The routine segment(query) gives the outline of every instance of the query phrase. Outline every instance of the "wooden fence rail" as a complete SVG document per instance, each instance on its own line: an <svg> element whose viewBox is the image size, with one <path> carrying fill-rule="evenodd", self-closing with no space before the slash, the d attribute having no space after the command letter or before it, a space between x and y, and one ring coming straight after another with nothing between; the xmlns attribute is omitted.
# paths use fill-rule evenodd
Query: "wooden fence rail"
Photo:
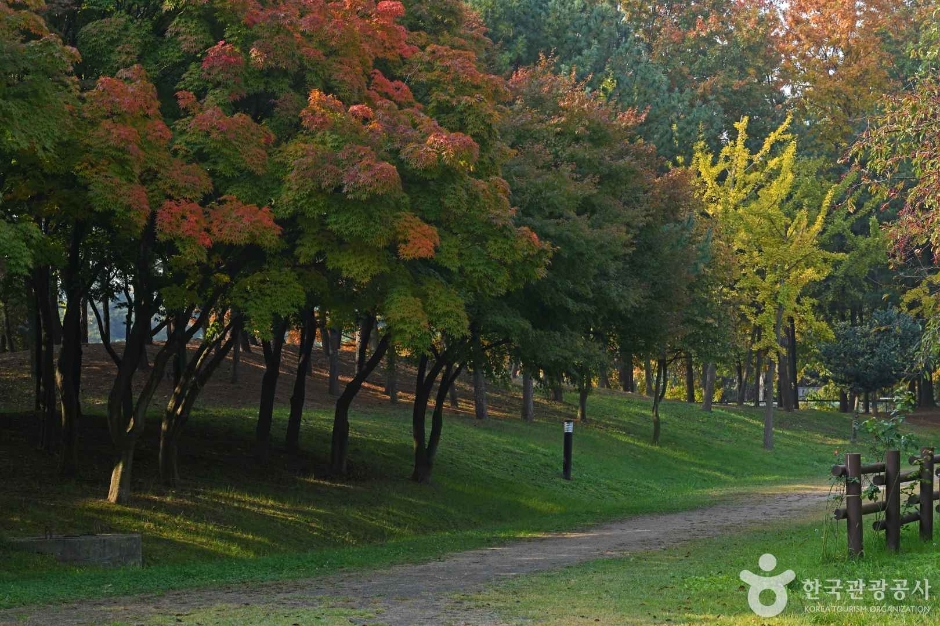
<svg viewBox="0 0 940 626"><path fill-rule="evenodd" d="M832 475L846 478L845 493L845 507L834 510L836 520L846 519L847 523L848 549L850 555L857 557L863 555L863 515L885 512L884 519L875 522L872 527L876 531L884 530L888 549L897 552L900 547L900 532L902 525L919 521L920 539L931 542L933 534L933 502L940 501L940 491L934 491L935 466L940 460L933 448L923 448L919 456L911 456L907 462L918 465L914 469L902 472L900 454L897 450L886 451L884 463L861 465L861 455L857 453L846 454L846 464L832 466ZM862 504L862 476L873 474L872 484L884 487L881 500ZM902 484L919 481L919 492L908 498L907 505L917 505L917 511L901 515L901 496ZM935 509L940 513L940 505Z"/></svg>

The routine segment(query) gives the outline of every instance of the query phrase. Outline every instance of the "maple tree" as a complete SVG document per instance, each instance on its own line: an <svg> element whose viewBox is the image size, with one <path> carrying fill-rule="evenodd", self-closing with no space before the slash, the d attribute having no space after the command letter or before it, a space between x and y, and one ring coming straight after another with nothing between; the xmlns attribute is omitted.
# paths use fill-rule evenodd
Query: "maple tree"
<svg viewBox="0 0 940 626"><path fill-rule="evenodd" d="M571 75L555 75L550 58L536 66L517 71L511 82L514 101L503 130L515 154L505 168L514 203L520 207L517 222L527 226L554 249L550 270L543 279L529 285L512 297L525 322L517 340L524 370L544 372L548 384L559 384L563 377L572 380L580 390L579 416L586 420L586 400L594 377L607 361L606 338L640 301L648 297L651 285L644 283L638 256L659 260L656 246L645 246L651 233L683 218L683 190L690 191L682 176L658 173L661 164L652 148L637 139L637 127L643 117L634 110L624 110L585 90L585 84ZM670 297L681 301L680 288Z"/></svg>
<svg viewBox="0 0 940 626"><path fill-rule="evenodd" d="M905 50L895 50L895 42L909 39L913 24L911 11L906 4L884 0L848 1L798 0L787 4L780 45L784 60L782 69L800 114L800 121L810 123L808 148L836 160L848 148L863 125L865 117L874 111L881 94L893 91L904 78L894 71L895 61L903 58Z"/></svg>
<svg viewBox="0 0 940 626"><path fill-rule="evenodd" d="M5 0L0 5L0 88L3 104L0 109L0 281L9 284L15 282L32 289L36 299L35 333L37 408L42 410L41 445L47 451L53 450L56 427L56 395L73 401L68 405L63 403L61 417L66 432L60 472L66 476L74 474L76 455L72 425L78 393L75 385L62 385L62 374L71 379L76 373L70 362L63 370L63 352L75 351L74 341L60 353L57 381L53 344L57 319L53 299L54 279L53 268L60 258L58 230L69 230L75 216L71 213L59 213L57 204L64 198L49 184L69 168L63 162L74 123L73 108L76 102L77 83L71 69L79 55L51 31L41 16L43 2L13 2Z"/></svg>

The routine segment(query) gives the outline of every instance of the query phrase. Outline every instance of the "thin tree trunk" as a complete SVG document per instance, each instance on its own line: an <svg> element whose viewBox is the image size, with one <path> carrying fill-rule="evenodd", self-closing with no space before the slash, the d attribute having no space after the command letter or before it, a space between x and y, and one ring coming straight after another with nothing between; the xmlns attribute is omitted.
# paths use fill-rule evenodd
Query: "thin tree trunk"
<svg viewBox="0 0 940 626"><path fill-rule="evenodd" d="M83 298L80 311L81 317L81 343L85 345L89 344L89 323L87 311L88 305L87 300Z"/></svg>
<svg viewBox="0 0 940 626"><path fill-rule="evenodd" d="M773 421L773 414L774 410L773 401L773 388L776 376L775 368L777 359L773 358L773 355L768 354L768 374L765 385L766 389L765 393L767 400L765 409L763 445L765 449L769 450L773 449L774 442ZM782 329L783 315L783 306L778 306L776 314L775 327L775 341L774 345L779 349Z"/></svg>
<svg viewBox="0 0 940 626"><path fill-rule="evenodd" d="M61 345L62 337L62 325L59 306L59 296L58 277L56 273L50 269L50 274L49 283L51 310L52 308L51 325L54 345Z"/></svg>
<svg viewBox="0 0 940 626"><path fill-rule="evenodd" d="M230 384L238 384L238 371L240 363L242 341L239 339L235 344L233 348L232 365Z"/></svg>
<svg viewBox="0 0 940 626"><path fill-rule="evenodd" d="M391 404L396 404L398 401L397 376L397 350L394 345L390 345L387 351L386 364L386 382L385 391L389 398Z"/></svg>
<svg viewBox="0 0 940 626"><path fill-rule="evenodd" d="M486 382L482 365L484 354L480 332L472 328L471 333L473 360L473 382L474 404L475 415L476 419L487 419L488 415L486 391Z"/></svg>
<svg viewBox="0 0 940 626"><path fill-rule="evenodd" d="M67 263L63 273L66 302L66 308L62 331L62 344L59 354L55 376L60 409L62 444L59 470L60 476L68 478L78 476L78 425L81 418L80 390L82 357L82 307L86 303L79 274L81 268L80 249L85 229L77 224L73 228L70 240ZM84 331L87 338L87 325Z"/></svg>
<svg viewBox="0 0 940 626"><path fill-rule="evenodd" d="M339 329L331 326L326 334L329 336L328 371L328 393L332 396L339 396L341 392L340 390L339 369L339 354L341 347L341 333Z"/></svg>
<svg viewBox="0 0 940 626"><path fill-rule="evenodd" d="M118 452L119 457L112 470L112 473L107 500L113 503L124 503L128 501L131 493L131 483L132 467L136 441L126 441L120 447Z"/></svg>
<svg viewBox="0 0 940 626"><path fill-rule="evenodd" d="M369 374L377 367L388 348L390 337L386 334L381 339L375 351L369 359L365 361L362 368L346 386L336 403L331 442L331 470L334 475L344 475L347 470L348 444L349 438L349 410L353 400L358 393ZM367 337L360 347L363 352L368 346Z"/></svg>
<svg viewBox="0 0 940 626"><path fill-rule="evenodd" d="M932 376L932 370L926 369L920 382L920 406L925 407L933 408L937 406L934 394L934 388Z"/></svg>
<svg viewBox="0 0 940 626"><path fill-rule="evenodd" d="M451 384L449 385L449 389L448 393L450 406L455 409L459 408L459 400L456 382L456 380Z"/></svg>
<svg viewBox="0 0 940 626"><path fill-rule="evenodd" d="M792 408L799 411L799 387L798 374L797 351L797 343L795 331L795 321L793 317L789 317L789 354L790 376L790 380L792 387Z"/></svg>
<svg viewBox="0 0 940 626"><path fill-rule="evenodd" d="M373 333L375 322L374 316L368 316L362 320L357 337L356 356L357 354L356 367L356 373L361 372L365 365L368 354L368 349L371 343L370 339Z"/></svg>
<svg viewBox="0 0 940 626"><path fill-rule="evenodd" d="M41 320L41 332L42 336L40 356L40 374L38 387L41 391L40 445L43 451L50 453L55 450L56 430L56 397L55 376L53 303L50 297L52 290L50 286L50 271L48 266L39 266L35 271L35 288L37 296L37 303Z"/></svg>
<svg viewBox="0 0 940 626"><path fill-rule="evenodd" d="M102 308L101 313L103 320L103 335L107 335L107 341L110 342L111 338L111 329L110 306L110 297L105 296L101 303ZM102 335L102 342L106 341Z"/></svg>
<svg viewBox="0 0 940 626"><path fill-rule="evenodd" d="M655 383L653 389L652 421L653 421L652 445L656 446L660 445L661 425L659 410L661 400L665 393L666 359L662 356L657 362L655 378Z"/></svg>
<svg viewBox="0 0 940 626"><path fill-rule="evenodd" d="M755 354L755 364L754 407L759 408L760 406L761 390L761 374L763 370L763 351L759 349ZM766 388L766 377L765 375L764 386Z"/></svg>
<svg viewBox="0 0 940 626"><path fill-rule="evenodd" d="M278 317L272 325L273 339L262 341L265 364L265 371L262 378L261 393L258 421L256 428L256 455L261 461L266 461L270 452L270 436L273 420L273 412L276 396L276 391L280 370L284 337L287 326L287 320Z"/></svg>
<svg viewBox="0 0 940 626"><path fill-rule="evenodd" d="M844 390L839 390L839 412L844 413L849 413L849 400L848 396Z"/></svg>
<svg viewBox="0 0 940 626"><path fill-rule="evenodd" d="M716 364L713 362L708 362L706 370L706 382L703 395L702 411L711 412L714 396L716 372Z"/></svg>
<svg viewBox="0 0 940 626"><path fill-rule="evenodd" d="M654 390L653 371L652 364L650 359L646 359L644 365L646 396L650 397L654 396Z"/></svg>
<svg viewBox="0 0 940 626"><path fill-rule="evenodd" d="M414 461L412 480L421 483L429 483L437 449L439 444L443 420L443 407L449 388L460 373L463 364L454 369L445 349L444 354L437 358L434 364L428 369L429 358L424 354L419 361L415 391L415 403L413 407L413 423ZM432 389L439 374L440 378L432 417L432 425L430 435L425 443L426 412Z"/></svg>
<svg viewBox="0 0 940 626"><path fill-rule="evenodd" d="M16 347L14 339L14 334L9 315L8 305L3 306L4 325L7 349L11 352L16 352Z"/></svg>
<svg viewBox="0 0 940 626"><path fill-rule="evenodd" d="M784 345L781 346L782 349L778 352L780 354L779 373L780 406L785 412L793 412L793 405L792 386L790 378L789 353L789 331L784 329L783 336Z"/></svg>
<svg viewBox="0 0 940 626"><path fill-rule="evenodd" d="M767 373L765 377L765 408L763 438L763 447L768 450L773 449L773 420L774 404L773 400L774 390L775 371L776 365L774 360L768 356L768 366Z"/></svg>
<svg viewBox="0 0 940 626"><path fill-rule="evenodd" d="M42 393L43 359L43 328L40 304L36 284L38 272L34 271L31 285L32 296L29 300L29 313L31 337L31 364L34 389L34 410L41 421L41 415L43 398Z"/></svg>
<svg viewBox="0 0 940 626"><path fill-rule="evenodd" d="M285 445L288 452L295 453L299 450L299 442L305 397L307 373L309 369L309 364L316 335L316 322L312 307L307 308L301 317L303 326L299 348L297 369L296 371L293 391L290 401L290 412L288 421Z"/></svg>
<svg viewBox="0 0 940 626"><path fill-rule="evenodd" d="M533 379L528 367L522 369L522 417L525 422L534 422L534 406Z"/></svg>
<svg viewBox="0 0 940 626"><path fill-rule="evenodd" d="M695 403L694 371L692 355L687 353L685 356L686 380L686 403Z"/></svg>
<svg viewBox="0 0 940 626"><path fill-rule="evenodd" d="M204 339L195 356L187 365L184 372L180 372L162 421L159 454L159 472L163 484L169 487L176 487L180 479L178 459L179 439L183 428L186 424L200 392L231 349L239 343L241 320L230 320L228 327L218 336L211 341ZM168 330L167 341L172 341Z"/></svg>
<svg viewBox="0 0 940 626"><path fill-rule="evenodd" d="M632 353L626 352L621 352L619 377L622 390L626 392L634 392L633 362L633 357Z"/></svg>
<svg viewBox="0 0 940 626"><path fill-rule="evenodd" d="M581 422L586 422L587 420L586 408L588 396L590 392L591 384L590 379L586 379L579 387L579 399L577 419Z"/></svg>
<svg viewBox="0 0 940 626"><path fill-rule="evenodd" d="M610 388L609 374L607 364L600 366L599 374L598 387L602 389L606 389Z"/></svg>
<svg viewBox="0 0 940 626"><path fill-rule="evenodd" d="M563 384L559 379L553 383L551 388L553 401L558 402L564 402L564 393Z"/></svg>

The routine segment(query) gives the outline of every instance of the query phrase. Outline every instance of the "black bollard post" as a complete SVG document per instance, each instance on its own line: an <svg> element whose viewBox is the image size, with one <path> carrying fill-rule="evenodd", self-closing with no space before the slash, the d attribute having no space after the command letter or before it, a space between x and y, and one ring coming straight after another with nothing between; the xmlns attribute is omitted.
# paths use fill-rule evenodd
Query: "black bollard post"
<svg viewBox="0 0 940 626"><path fill-rule="evenodd" d="M573 430L574 421L565 420L564 425L564 450L563 473L564 480L571 480L572 458Z"/></svg>

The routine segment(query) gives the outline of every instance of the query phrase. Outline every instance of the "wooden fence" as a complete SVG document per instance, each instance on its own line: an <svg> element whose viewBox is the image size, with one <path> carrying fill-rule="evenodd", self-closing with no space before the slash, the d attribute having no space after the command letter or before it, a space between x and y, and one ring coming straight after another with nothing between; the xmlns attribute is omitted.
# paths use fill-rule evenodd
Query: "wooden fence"
<svg viewBox="0 0 940 626"><path fill-rule="evenodd" d="M940 461L940 455L934 455L934 448L922 448L920 456L911 456L908 463L917 465L912 470L901 472L900 452L896 450L886 451L885 462L861 465L861 455L857 453L846 454L846 464L834 465L831 472L835 477L845 477L845 507L834 510L836 520L847 520L848 549L850 556L861 556L863 552L863 515L884 512L884 518L872 524L875 531L885 530L887 549L897 552L900 547L900 530L903 525L919 521L920 539L931 542L933 534L933 502L940 500L940 491L934 491L934 465ZM871 483L883 487L880 500L862 504L862 476L874 474ZM919 491L908 498L906 506L916 506L918 510L902 515L901 498L902 484L919 481Z"/></svg>

